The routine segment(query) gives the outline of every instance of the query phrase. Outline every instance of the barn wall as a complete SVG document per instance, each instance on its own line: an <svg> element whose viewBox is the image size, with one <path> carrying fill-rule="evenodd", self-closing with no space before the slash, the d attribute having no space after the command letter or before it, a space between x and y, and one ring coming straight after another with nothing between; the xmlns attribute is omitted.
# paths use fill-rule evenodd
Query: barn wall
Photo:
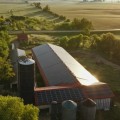
<svg viewBox="0 0 120 120"><path fill-rule="evenodd" d="M94 101L96 102L96 106L97 110L103 110L101 109L108 110L110 109L110 106L111 98L107 98L105 99L95 99Z"/></svg>

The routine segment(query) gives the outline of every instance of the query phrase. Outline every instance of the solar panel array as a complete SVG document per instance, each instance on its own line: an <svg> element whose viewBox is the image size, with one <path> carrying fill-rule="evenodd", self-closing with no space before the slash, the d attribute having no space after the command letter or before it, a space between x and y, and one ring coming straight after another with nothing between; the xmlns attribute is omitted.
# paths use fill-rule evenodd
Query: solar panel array
<svg viewBox="0 0 120 120"><path fill-rule="evenodd" d="M42 69L43 73L44 71L45 76L47 79L49 85L51 86L60 84L64 84L69 83L67 84L71 83L69 84L76 82L74 79L74 77L71 73L63 63L63 62L56 54L51 47L47 44L39 46L38 46L32 49L34 53L36 58L37 64L40 64L41 68L38 69Z"/></svg>
<svg viewBox="0 0 120 120"><path fill-rule="evenodd" d="M91 74L78 62L65 50L61 47L55 45L49 44L46 44L42 45L35 47L32 49L36 58L37 58L38 64L40 64L42 70L43 70L49 84L50 85L57 85L62 84L80 82L78 83L85 85L89 85L92 81L92 83L99 82L95 77Z"/></svg>
<svg viewBox="0 0 120 120"><path fill-rule="evenodd" d="M89 85L92 81L92 83L100 82L90 73L77 61L64 49L61 47L55 45L49 44L49 45L55 53L55 55L56 53L58 57L59 55L59 57L71 72L76 78L80 83L81 84L85 85Z"/></svg>
<svg viewBox="0 0 120 120"><path fill-rule="evenodd" d="M82 90L81 90L78 88L70 88L68 89L64 89L50 90L37 91L35 92L36 96L37 102L38 105L47 104L51 104L52 101L63 102L61 101L67 100L80 101L84 99L84 94L83 96Z"/></svg>

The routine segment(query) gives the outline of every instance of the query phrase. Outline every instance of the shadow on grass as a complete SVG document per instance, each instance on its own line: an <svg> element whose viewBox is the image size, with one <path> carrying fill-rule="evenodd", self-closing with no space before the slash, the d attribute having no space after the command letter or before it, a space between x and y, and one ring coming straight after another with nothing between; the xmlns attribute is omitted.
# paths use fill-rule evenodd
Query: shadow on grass
<svg viewBox="0 0 120 120"><path fill-rule="evenodd" d="M14 10L14 12L18 12L27 11L31 11L32 13L33 10L37 10L37 11L39 10L33 7L31 7L27 8L27 7L23 9Z"/></svg>
<svg viewBox="0 0 120 120"><path fill-rule="evenodd" d="M31 17L38 16L41 14L41 11L37 11L33 12L25 14L25 16Z"/></svg>

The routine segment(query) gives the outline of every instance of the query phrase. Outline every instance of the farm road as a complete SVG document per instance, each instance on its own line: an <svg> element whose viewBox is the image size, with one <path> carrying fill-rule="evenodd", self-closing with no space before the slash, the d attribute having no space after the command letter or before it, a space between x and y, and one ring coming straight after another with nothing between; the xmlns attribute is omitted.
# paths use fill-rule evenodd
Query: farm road
<svg viewBox="0 0 120 120"><path fill-rule="evenodd" d="M30 34L49 34L62 33L78 33L78 34L84 31L76 30L50 30L52 31L46 30L35 30L25 31L21 31L17 30L19 31L9 31L7 32L11 35L14 35L19 34L25 32L23 33ZM120 32L120 29L108 29L106 30L90 30L91 33L101 33L114 32Z"/></svg>

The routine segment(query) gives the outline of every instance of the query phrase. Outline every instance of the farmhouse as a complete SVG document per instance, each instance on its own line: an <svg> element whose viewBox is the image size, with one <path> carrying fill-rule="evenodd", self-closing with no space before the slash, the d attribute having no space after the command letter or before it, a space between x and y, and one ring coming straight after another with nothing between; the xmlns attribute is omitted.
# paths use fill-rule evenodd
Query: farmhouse
<svg viewBox="0 0 120 120"><path fill-rule="evenodd" d="M49 44L45 44L33 48L32 51L34 59L39 70L40 75L41 75L45 85L45 87L41 87L39 88L35 85L34 91L35 99L35 103L37 106L50 105L52 101L56 101L60 103L64 101L65 100L72 100L77 102L78 103L88 98L89 98L93 99L96 103L97 107L97 109L110 109L111 101L114 95L108 85L105 83L100 82L79 63L65 50L61 47L55 45Z"/></svg>

